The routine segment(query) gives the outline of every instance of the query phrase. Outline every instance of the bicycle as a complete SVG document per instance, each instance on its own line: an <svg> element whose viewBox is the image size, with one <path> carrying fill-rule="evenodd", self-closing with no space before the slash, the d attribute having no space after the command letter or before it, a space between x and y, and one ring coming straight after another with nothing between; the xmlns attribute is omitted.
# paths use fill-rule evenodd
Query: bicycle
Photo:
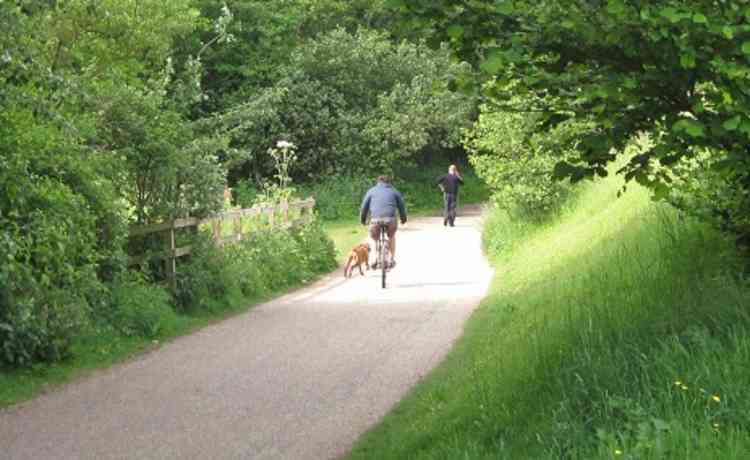
<svg viewBox="0 0 750 460"><path fill-rule="evenodd" d="M376 262L381 271L381 285L384 290L386 287L386 274L389 262L387 256L390 251L388 249L388 240L387 236L388 226L387 222L380 221L376 223L379 227L379 236L376 242Z"/></svg>

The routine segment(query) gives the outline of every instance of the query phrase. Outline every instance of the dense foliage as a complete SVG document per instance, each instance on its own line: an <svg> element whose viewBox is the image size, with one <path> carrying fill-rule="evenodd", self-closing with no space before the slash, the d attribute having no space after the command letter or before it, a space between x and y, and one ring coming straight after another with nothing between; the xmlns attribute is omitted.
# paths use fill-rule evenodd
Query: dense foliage
<svg viewBox="0 0 750 460"><path fill-rule="evenodd" d="M406 42L395 44L383 33L361 29L354 34L339 28L308 42L293 52L282 78L246 103L218 116L215 122L229 131L236 153L232 162L236 176L254 179L268 175L274 165L266 152L277 140L290 141L298 147L299 158L290 174L297 179L318 179L334 173L388 171L414 164L425 151L447 149L459 146L461 129L469 125L474 108L471 98L449 91L447 76L459 77L469 69L452 60L447 50L434 51L423 45Z"/></svg>
<svg viewBox="0 0 750 460"><path fill-rule="evenodd" d="M591 124L575 120L566 121L548 129L541 126L542 117L535 113L493 111L492 106L485 105L481 109L480 117L464 141L470 154L469 158L477 173L493 191L493 201L499 207L511 213L517 218L542 219L559 209L571 192L571 185L552 180L555 164L573 156L579 139L593 128Z"/></svg>
<svg viewBox="0 0 750 460"><path fill-rule="evenodd" d="M426 84L440 86L440 73L452 66L446 53L410 45L393 46L384 35L364 31L352 35L360 26L384 27L393 17L383 2L293 1L271 9L267 1L224 2L209 0L105 0L0 2L0 169L0 362L16 366L66 357L75 339L110 322L124 335L158 335L158 319L167 310L163 290L152 285L164 274L152 265L144 278L126 273L128 253L136 244L128 239L128 224L148 224L180 216L204 216L222 208L229 169L256 185L273 177L275 163L267 148L294 132L301 155L293 173L301 179L329 164L356 164L353 148L363 140L353 135L384 110L375 101L352 117L360 121L344 124L342 114L359 102L344 99L320 74L338 69L315 69L315 62L298 50L343 53L353 50L363 53L360 76L372 71L382 49L405 60L417 59L412 69L402 64L402 83L420 111L434 102ZM225 276L201 266L212 259L207 255L187 263L176 299L182 309L203 309L209 295L223 298L242 279L266 284L252 288L266 292L280 287L274 277ZM273 251L305 252L316 240L307 238L308 229L275 245ZM408 147L413 150L449 140L434 116L429 136ZM284 286L307 279L328 262L303 264ZM232 125L233 114L242 114L243 130ZM254 164L242 155L255 148ZM430 79L417 85L415 76L428 74ZM456 97L443 90L441 104ZM317 34L339 28L326 38L316 39ZM346 142L325 140L338 138L349 129ZM344 48L334 48L336 39L345 39ZM247 264L260 260L245 253ZM380 94L360 87L359 94ZM331 117L322 116L330 106Z"/></svg>
<svg viewBox="0 0 750 460"><path fill-rule="evenodd" d="M280 290L310 280L317 275L335 269L336 260L333 245L317 223L286 231L266 230L255 233L251 238L235 245L220 249L215 246L208 235L199 234L194 237L192 243L195 252L178 272L178 285L175 300L177 308L184 312L218 312L226 310L244 299L258 299Z"/></svg>
<svg viewBox="0 0 750 460"><path fill-rule="evenodd" d="M710 207L725 227L745 236L750 230L746 223L750 210L747 144L750 140L750 109L747 76L750 69L750 8L744 1L694 1L662 0L649 2L618 0L475 1L432 0L396 1L390 3L407 16L411 26L429 31L438 40L449 40L459 54L474 61L489 76L496 77L497 84L485 92L505 110L533 111L539 113L547 127L569 120L592 120L597 128L581 138L575 157L559 162L555 174L575 180L607 173L606 163L613 161L633 136L648 132L654 141L652 147L631 158L621 171L625 176L651 188L659 198L668 195L676 174L687 174L686 181L693 182L695 169L682 167L696 156L709 157L715 174L701 176L705 187L741 191L714 202L707 193L699 208ZM536 103L527 106L528 98L518 99L518 94L533 97Z"/></svg>
<svg viewBox="0 0 750 460"><path fill-rule="evenodd" d="M341 26L352 33L359 28L382 29L392 24L394 15L386 6L384 0L288 0L281 2L269 0L230 0L226 2L214 0L197 0L193 3L200 9L204 17L202 29L193 39L208 43L214 37L210 23L219 19L229 11L232 19L227 25L226 31L234 38L224 46L207 48L203 56L206 75L203 84L209 98L201 105L203 110L227 109L253 96L258 89L272 86L286 74L285 67L289 64L291 56L299 45L314 39L318 35Z"/></svg>

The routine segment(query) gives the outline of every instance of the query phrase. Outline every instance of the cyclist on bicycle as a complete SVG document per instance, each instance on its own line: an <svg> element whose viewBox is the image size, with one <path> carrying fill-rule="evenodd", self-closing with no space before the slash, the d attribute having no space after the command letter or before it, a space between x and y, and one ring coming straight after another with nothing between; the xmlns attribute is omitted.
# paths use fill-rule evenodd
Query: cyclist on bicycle
<svg viewBox="0 0 750 460"><path fill-rule="evenodd" d="M368 215L371 215L369 232L371 238L376 241L380 238L380 224L386 224L387 228L387 234L389 241L389 250L391 258L390 267L395 266L395 252L396 246L395 235L397 231L397 226L396 211L398 210L401 223L404 224L408 221L404 201L402 195L390 183L388 176L379 176L376 185L369 190L365 195L360 210L360 220L362 225L366 225Z"/></svg>

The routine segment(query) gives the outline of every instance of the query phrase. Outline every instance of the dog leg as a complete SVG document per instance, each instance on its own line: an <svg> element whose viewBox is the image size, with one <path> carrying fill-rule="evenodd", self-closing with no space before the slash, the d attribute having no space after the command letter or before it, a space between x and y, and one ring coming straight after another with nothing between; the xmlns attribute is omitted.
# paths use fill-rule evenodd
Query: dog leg
<svg viewBox="0 0 750 460"><path fill-rule="evenodd" d="M352 260L351 257L347 260L345 267L344 268L344 274L345 278L347 278L351 276L351 271L350 269Z"/></svg>

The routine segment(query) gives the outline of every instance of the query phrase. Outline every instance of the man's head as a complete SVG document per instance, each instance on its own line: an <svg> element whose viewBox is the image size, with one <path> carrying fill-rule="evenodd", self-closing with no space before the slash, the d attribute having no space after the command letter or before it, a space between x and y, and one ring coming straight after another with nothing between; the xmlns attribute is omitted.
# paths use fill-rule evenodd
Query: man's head
<svg viewBox="0 0 750 460"><path fill-rule="evenodd" d="M453 174L453 175L457 174L457 168L455 164L453 164L449 166L449 171L448 169L449 174Z"/></svg>
<svg viewBox="0 0 750 460"><path fill-rule="evenodd" d="M390 183L390 179L389 176L385 175L380 175L379 177L378 175L377 181L380 182L388 184Z"/></svg>

